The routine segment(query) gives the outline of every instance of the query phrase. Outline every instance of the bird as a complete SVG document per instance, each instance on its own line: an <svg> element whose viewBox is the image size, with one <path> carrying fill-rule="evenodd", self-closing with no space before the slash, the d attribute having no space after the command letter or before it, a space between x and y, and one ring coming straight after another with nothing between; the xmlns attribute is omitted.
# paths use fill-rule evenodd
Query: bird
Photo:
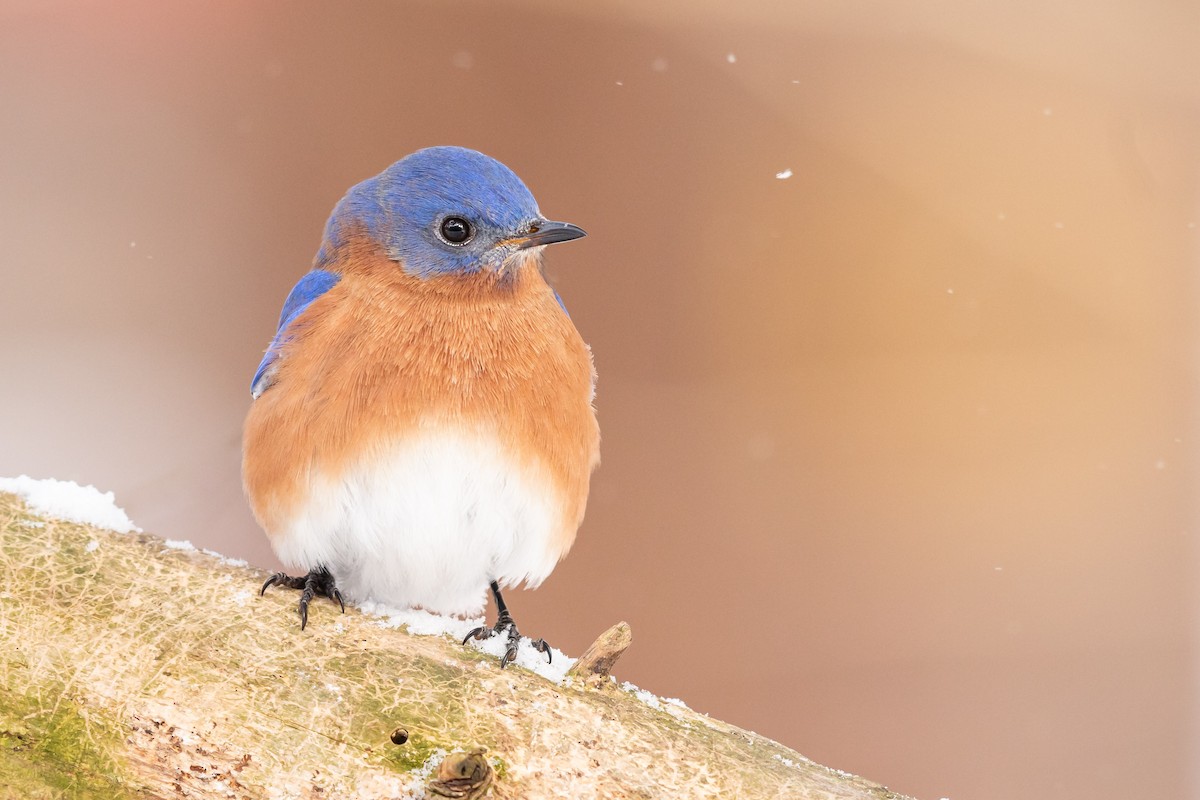
<svg viewBox="0 0 1200 800"><path fill-rule="evenodd" d="M306 628L310 602L320 595L344 603L369 601L449 615L477 615L485 609L489 590L497 608L497 622L473 629L463 641L507 637L501 669L514 659L522 637L503 599L501 590L521 584L536 589L571 547L584 516L592 473L600 459L593 356L542 269L544 247L584 237L582 227L544 218L530 190L510 168L481 152L453 145L419 149L350 189L334 207L309 272L300 278L285 300L276 331L253 378L243 433L242 477L249 506L283 565L302 574L275 573L262 585L299 589L300 629ZM539 637L533 647L552 659L548 644Z"/></svg>

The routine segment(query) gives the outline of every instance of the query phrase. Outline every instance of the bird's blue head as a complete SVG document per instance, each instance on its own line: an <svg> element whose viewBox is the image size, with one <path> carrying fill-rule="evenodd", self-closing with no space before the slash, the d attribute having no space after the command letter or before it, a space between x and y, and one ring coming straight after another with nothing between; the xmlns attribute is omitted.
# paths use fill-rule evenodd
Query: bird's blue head
<svg viewBox="0 0 1200 800"><path fill-rule="evenodd" d="M477 151L459 147L443 146L420 150L391 165L386 171L353 187L337 205L328 222L316 267L327 268L337 249L355 229L366 231L407 273L423 278L450 274L503 273L525 250L585 236L585 231L571 224L544 220L533 197L521 180L505 165Z"/></svg>

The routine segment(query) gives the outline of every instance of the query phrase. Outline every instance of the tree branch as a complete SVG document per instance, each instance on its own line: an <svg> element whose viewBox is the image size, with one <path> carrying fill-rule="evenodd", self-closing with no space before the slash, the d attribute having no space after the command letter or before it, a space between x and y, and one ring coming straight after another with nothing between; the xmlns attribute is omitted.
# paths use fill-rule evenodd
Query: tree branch
<svg viewBox="0 0 1200 800"><path fill-rule="evenodd" d="M343 618L323 603L319 621L298 632L293 593L256 593L264 574L203 553L170 547L160 539L36 517L13 495L0 494L0 786L5 797L270 798L496 797L501 798L899 798L878 785L813 763L775 742L672 704L656 708L602 680L572 679L563 687L515 666L501 672L495 659L442 637L413 636L349 609Z"/></svg>

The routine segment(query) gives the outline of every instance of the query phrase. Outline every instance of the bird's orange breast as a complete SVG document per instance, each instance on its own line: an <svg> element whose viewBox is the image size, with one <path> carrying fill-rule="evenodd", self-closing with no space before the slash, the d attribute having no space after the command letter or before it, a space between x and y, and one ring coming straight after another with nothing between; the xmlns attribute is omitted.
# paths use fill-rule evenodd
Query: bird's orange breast
<svg viewBox="0 0 1200 800"><path fill-rule="evenodd" d="M247 493L258 520L272 537L284 534L289 518L303 503L316 476L334 477L420 430L442 428L489 436L521 467L545 476L557 490L562 512L561 556L569 547L585 510L590 474L598 460L598 428L592 405L594 376L590 352L532 260L508 275L450 275L424 279L413 277L366 243L348 247L339 268L341 281L311 304L292 325L272 386L252 404L245 424L243 472Z"/></svg>

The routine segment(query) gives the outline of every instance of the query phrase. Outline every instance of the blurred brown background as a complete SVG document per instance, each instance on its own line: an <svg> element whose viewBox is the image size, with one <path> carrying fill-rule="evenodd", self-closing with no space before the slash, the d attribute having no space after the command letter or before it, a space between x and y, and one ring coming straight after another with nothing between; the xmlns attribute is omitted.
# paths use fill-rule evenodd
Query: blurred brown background
<svg viewBox="0 0 1200 800"><path fill-rule="evenodd" d="M576 655L612 621L629 619L636 637L619 677L785 742L811 757L924 798L1200 798L1200 598L1197 594L1197 269L1200 252L1200 6L1187 2L1039 2L593 3L396 3L2 3L0 11L0 474L74 479L110 490L143 528L272 566L275 562L240 497L239 431L252 375L289 287L310 265L327 212L349 186L420 146L455 142L501 158L529 183L547 215L580 223L592 236L548 255L549 271L596 356L604 456L578 546L541 590L511 598L524 626Z"/></svg>

